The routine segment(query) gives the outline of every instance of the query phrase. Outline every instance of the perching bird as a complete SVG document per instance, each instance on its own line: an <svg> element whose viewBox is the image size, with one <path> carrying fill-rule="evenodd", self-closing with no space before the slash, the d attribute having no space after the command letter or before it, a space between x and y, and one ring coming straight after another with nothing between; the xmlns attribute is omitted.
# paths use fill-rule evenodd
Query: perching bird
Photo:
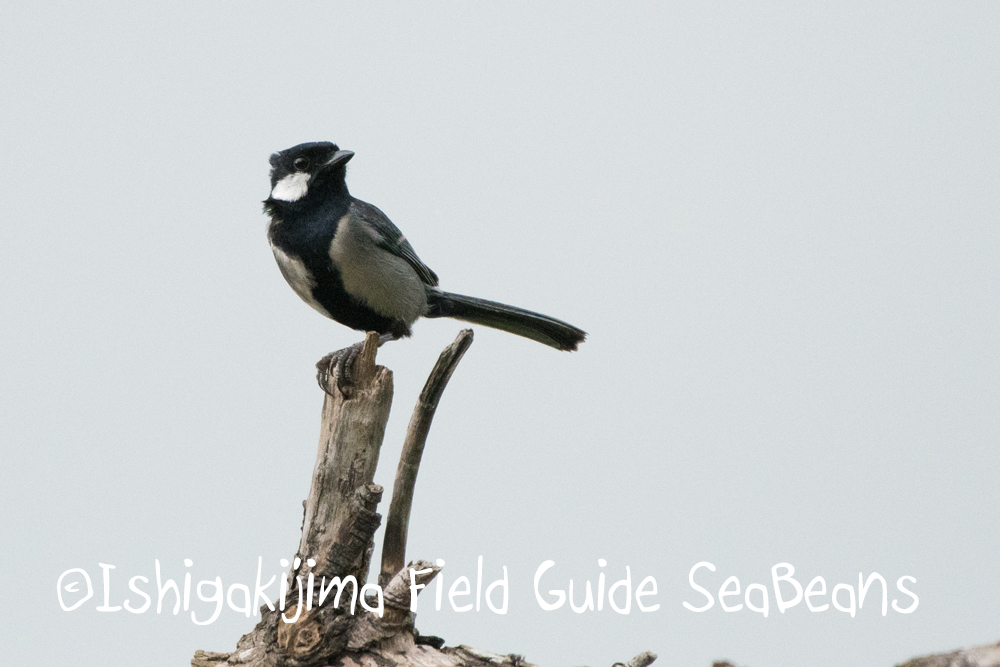
<svg viewBox="0 0 1000 667"><path fill-rule="evenodd" d="M355 154L328 142L303 143L270 156L271 193L263 205L271 220L267 234L281 272L294 291L318 312L356 330L380 332L383 342L411 335L411 326L419 317L449 317L514 333L562 350L575 350L587 335L581 329L547 316L491 301L445 292L438 288L438 277L417 256L409 242L381 210L350 195L345 180L345 165ZM338 360L338 383L342 383L347 371L345 355Z"/></svg>

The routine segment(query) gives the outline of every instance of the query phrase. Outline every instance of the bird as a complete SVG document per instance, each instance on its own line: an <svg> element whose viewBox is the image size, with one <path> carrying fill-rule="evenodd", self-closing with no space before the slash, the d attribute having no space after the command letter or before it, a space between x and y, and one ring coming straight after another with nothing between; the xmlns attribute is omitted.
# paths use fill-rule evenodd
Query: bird
<svg viewBox="0 0 1000 667"><path fill-rule="evenodd" d="M437 274L420 260L409 241L378 207L351 196L346 183L346 165L356 154L328 141L302 143L269 156L271 192L262 205L269 218L268 239L280 271L292 290L306 303L321 314L355 330L380 333L380 344L410 336L414 322L420 318L451 318L509 332L564 351L574 351L587 335L583 330L558 319L502 303L442 291ZM349 385L350 362L360 350L360 343L328 356L318 364L320 371L336 368L338 386L343 392Z"/></svg>

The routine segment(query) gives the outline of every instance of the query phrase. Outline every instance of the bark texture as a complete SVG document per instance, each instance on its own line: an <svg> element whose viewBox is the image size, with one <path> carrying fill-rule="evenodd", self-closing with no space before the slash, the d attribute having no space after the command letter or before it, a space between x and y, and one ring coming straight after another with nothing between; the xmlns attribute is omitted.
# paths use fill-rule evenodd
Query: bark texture
<svg viewBox="0 0 1000 667"><path fill-rule="evenodd" d="M1000 667L1000 642L984 645L959 650L946 654L933 655L916 658L903 663L898 667Z"/></svg>
<svg viewBox="0 0 1000 667"><path fill-rule="evenodd" d="M464 646L444 647L441 638L421 636L415 629L411 603L411 569L416 583L426 585L441 571L435 564L418 560L403 566L409 516L418 467L433 416L449 378L472 340L472 332L466 329L441 355L424 388L411 419L397 473L386 540L388 556L383 558L380 579L384 614L364 610L379 607L376 592L354 596L365 586L373 549L373 537L382 519L376 511L383 489L373 482L393 394L392 372L375 364L379 335L369 332L359 353L351 355L346 382L336 376L336 353L320 364L319 382L325 393L318 450L304 514L300 543L286 580L288 594L284 610L261 607L261 621L237 642L236 650L226 653L196 651L191 667L533 667L517 654L501 655ZM647 667L656 657L644 652L623 667Z"/></svg>
<svg viewBox="0 0 1000 667"><path fill-rule="evenodd" d="M442 394L455 369L474 339L471 328L461 332L453 343L442 352L422 390L408 426L397 470L383 544L381 568L378 582L384 586L402 567L405 561L405 551L411 505L421 458L432 421Z"/></svg>
<svg viewBox="0 0 1000 667"><path fill-rule="evenodd" d="M983 645L957 650L946 654L936 654L915 658L899 664L895 667L1000 667L1000 642ZM712 667L737 667L733 663L726 661L714 662Z"/></svg>

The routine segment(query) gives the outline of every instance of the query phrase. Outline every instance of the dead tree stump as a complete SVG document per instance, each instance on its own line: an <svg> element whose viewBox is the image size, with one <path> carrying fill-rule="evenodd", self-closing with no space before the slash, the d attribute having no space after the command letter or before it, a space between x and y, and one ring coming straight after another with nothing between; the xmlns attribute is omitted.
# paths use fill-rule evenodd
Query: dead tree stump
<svg viewBox="0 0 1000 667"><path fill-rule="evenodd" d="M369 332L350 369L348 395L341 393L333 368L319 374L325 393L317 458L304 511L301 540L285 582L287 597L284 609L261 607L261 621L238 641L235 651L228 653L195 652L191 667L395 667L533 667L517 655L501 655L464 646L443 647L443 641L418 635L410 607L410 569L414 569L416 584L428 584L441 569L425 560L403 566L409 514L420 460L433 416L447 382L472 341L472 330L464 330L441 354L422 391L409 426L396 475L378 584L366 585L373 548L373 537L382 520L376 509L384 490L373 482L393 395L392 371L375 364L379 335ZM644 652L628 663L632 667L647 667L656 657ZM378 608L380 596L383 614L367 610Z"/></svg>

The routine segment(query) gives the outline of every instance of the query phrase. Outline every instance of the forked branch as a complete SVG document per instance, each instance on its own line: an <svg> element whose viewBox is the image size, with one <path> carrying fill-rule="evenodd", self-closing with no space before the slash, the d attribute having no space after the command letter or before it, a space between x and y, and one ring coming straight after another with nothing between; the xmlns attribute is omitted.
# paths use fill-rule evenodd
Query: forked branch
<svg viewBox="0 0 1000 667"><path fill-rule="evenodd" d="M319 382L325 393L317 458L304 514L301 540L288 579L288 607L294 621L282 616L282 608L261 607L261 622L238 641L236 650L228 653L196 652L191 667L356 667L370 664L382 667L534 667L516 655L500 655L463 646L445 647L439 638L421 636L414 627L414 613L410 611L412 581L426 586L441 569L428 561L416 561L404 568L408 523L418 469L433 416L450 377L472 341L472 330L464 330L441 354L422 391L410 421L398 467L386 529L379 580L381 595L363 595L373 549L373 537L381 519L376 511L383 490L373 482L392 398L392 372L374 363L380 336L369 332L364 343L329 355L319 365ZM323 603L321 592L328 581L341 587L332 602ZM646 653L636 657L625 667L647 667L656 656ZM355 614L354 599L359 597L364 612ZM384 606L382 614L369 611Z"/></svg>

